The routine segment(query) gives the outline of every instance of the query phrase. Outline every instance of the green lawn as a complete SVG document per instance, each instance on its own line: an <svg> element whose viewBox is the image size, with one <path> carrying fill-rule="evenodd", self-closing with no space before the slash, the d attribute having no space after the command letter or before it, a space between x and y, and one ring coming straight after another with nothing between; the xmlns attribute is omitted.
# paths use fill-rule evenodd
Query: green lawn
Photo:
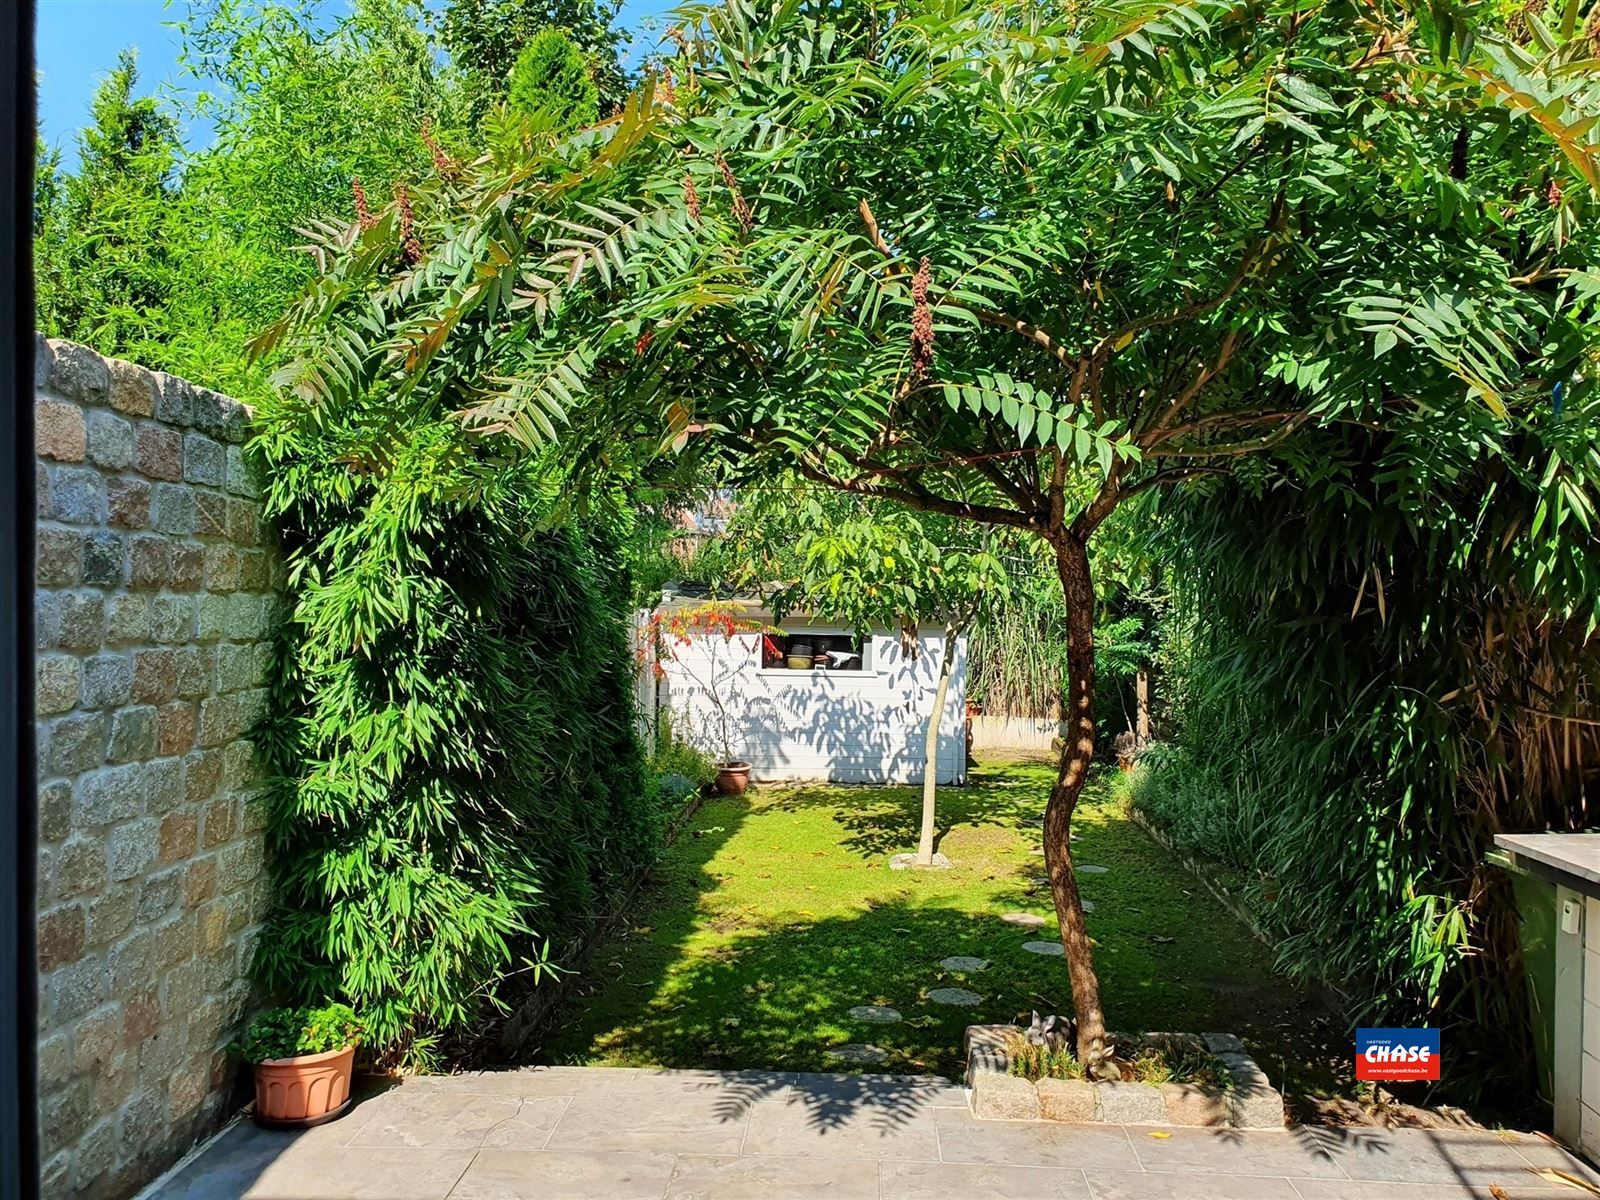
<svg viewBox="0 0 1600 1200"><path fill-rule="evenodd" d="M609 1065L839 1070L824 1054L829 1046L864 1041L890 1052L881 1070L960 1075L962 1030L969 1023L1010 1021L1030 1011L1071 1011L1065 963L1023 951L1026 940L1055 938L1053 909L1040 877L1039 823L1053 768L1037 760L988 764L974 771L971 786L940 789L940 847L956 864L944 872L891 872L888 857L915 844L919 789L822 786L764 787L743 798L712 800L689 820L639 901L634 922L595 950L542 1060ZM1075 821L1077 862L1109 867L1108 874L1080 874L1112 1029L1232 1031L1246 1039L1270 1074L1299 1092L1347 1091L1326 1048L1345 1044L1317 1005L1270 972L1270 954L1125 815L1110 796L1110 776L1092 779ZM897 1025L866 1025L851 1021L846 1010L862 1003L892 1006L906 1018ZM964 986L984 997L975 1008L930 1003L930 989ZM940 960L957 954L988 959L989 969L966 975L941 970ZM1050 921L1041 931L1022 930L998 919L1013 910L1037 913Z"/></svg>

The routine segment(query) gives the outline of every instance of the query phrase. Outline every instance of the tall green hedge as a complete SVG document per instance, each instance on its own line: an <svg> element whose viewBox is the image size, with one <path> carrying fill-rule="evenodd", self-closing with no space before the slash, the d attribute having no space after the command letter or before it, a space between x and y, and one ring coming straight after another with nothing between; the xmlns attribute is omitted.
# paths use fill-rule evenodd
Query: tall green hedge
<svg viewBox="0 0 1600 1200"><path fill-rule="evenodd" d="M1535 1083L1517 915L1507 873L1484 860L1496 832L1585 828L1600 773L1600 536L1585 517L1600 478L1596 402L1587 399L1532 416L1523 429L1423 476L1398 443L1360 429L1327 431L1297 459L1277 462L1242 480L1168 500L1153 540L1179 602L1162 683L1172 743L1150 755L1134 801L1188 850L1244 868L1255 909L1278 942L1281 966L1337 985L1356 1003L1351 1022L1438 1025L1448 1029L1447 1082L1456 1097L1509 1104Z"/></svg>
<svg viewBox="0 0 1600 1200"><path fill-rule="evenodd" d="M267 987L297 1000L343 997L361 1009L373 1042L392 1060L426 1061L442 1033L476 1028L496 1003L542 980L592 916L612 902L659 847L660 811L635 738L625 574L615 567L604 528L551 523L552 499L535 466L507 468L486 460L446 414L396 427L381 397L338 415L285 404L269 413L255 446L270 479L269 502L288 557L291 605L280 639L272 708L261 735L270 770L269 851L278 900L261 942L256 968Z"/></svg>

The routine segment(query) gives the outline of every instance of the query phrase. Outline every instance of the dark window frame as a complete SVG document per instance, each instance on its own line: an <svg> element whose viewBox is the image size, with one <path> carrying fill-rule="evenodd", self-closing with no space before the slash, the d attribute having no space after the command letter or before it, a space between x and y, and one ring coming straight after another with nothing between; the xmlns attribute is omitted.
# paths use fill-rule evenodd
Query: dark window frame
<svg viewBox="0 0 1600 1200"><path fill-rule="evenodd" d="M821 675L862 676L877 674L872 654L873 637L837 627L818 627L763 633L757 643L758 665L763 672L781 673L799 676ZM849 668L837 668L815 664L809 669L788 667L782 659L774 660L772 649L774 643L779 647L785 660L791 647L806 644L819 653L852 655L860 657L860 665Z"/></svg>
<svg viewBox="0 0 1600 1200"><path fill-rule="evenodd" d="M10 252L0 256L0 320L11 336L0 338L0 377L7 394L0 397L0 450L8 476L0 493L0 705L6 727L0 730L0 1200L21 1200L38 1195L36 1084L35 863L37 858L33 710L34 465L33 450L33 400L36 351L32 270L33 167L36 139L33 0L15 0L0 7L0 96L11 125L0 137L0 227L8 238Z"/></svg>

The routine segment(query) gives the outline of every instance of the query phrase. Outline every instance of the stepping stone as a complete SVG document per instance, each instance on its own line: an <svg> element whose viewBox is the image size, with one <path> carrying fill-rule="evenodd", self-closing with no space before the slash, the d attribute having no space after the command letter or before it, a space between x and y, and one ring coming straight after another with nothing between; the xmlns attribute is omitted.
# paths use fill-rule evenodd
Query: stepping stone
<svg viewBox="0 0 1600 1200"><path fill-rule="evenodd" d="M982 1002L982 996L967 989L959 988L939 988L928 992L928 1000L938 1004L952 1006L974 1006Z"/></svg>
<svg viewBox="0 0 1600 1200"><path fill-rule="evenodd" d="M950 869L953 865L950 859L941 852L936 852L932 857L931 866L920 866L915 863L915 854L909 852L895 855L891 859L889 865L891 870L899 871L908 869L925 870L941 870Z"/></svg>
<svg viewBox="0 0 1600 1200"><path fill-rule="evenodd" d="M1026 928L1043 928L1047 923L1045 918L1029 913L1013 912L1002 915L1000 919L1007 923Z"/></svg>
<svg viewBox="0 0 1600 1200"><path fill-rule="evenodd" d="M988 960L969 956L952 956L941 960L940 966L947 971L960 972L976 972L985 970L989 964Z"/></svg>
<svg viewBox="0 0 1600 1200"><path fill-rule="evenodd" d="M1097 865L1081 865L1076 868L1082 874L1096 875L1109 873L1109 868Z"/></svg>
<svg viewBox="0 0 1600 1200"><path fill-rule="evenodd" d="M891 1024L903 1020L900 1012L892 1007L873 1005L862 1005L853 1007L848 1010L848 1016L854 1020L861 1022Z"/></svg>
<svg viewBox="0 0 1600 1200"><path fill-rule="evenodd" d="M887 1051L869 1044L848 1044L827 1051L826 1057L836 1061L856 1065L874 1065L883 1063L888 1057Z"/></svg>
<svg viewBox="0 0 1600 1200"><path fill-rule="evenodd" d="M1060 941L1030 941L1024 943L1022 947L1026 952L1047 956L1064 956L1064 949Z"/></svg>

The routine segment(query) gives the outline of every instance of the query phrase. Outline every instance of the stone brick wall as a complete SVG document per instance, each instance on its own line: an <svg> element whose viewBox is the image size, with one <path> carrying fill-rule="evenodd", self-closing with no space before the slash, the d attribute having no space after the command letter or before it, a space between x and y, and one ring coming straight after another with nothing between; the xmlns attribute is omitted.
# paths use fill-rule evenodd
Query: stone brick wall
<svg viewBox="0 0 1600 1200"><path fill-rule="evenodd" d="M226 397L65 342L40 340L36 367L37 549L37 662L41 1132L46 1196L129 1196L220 1123L231 1097L234 1067L223 1050L252 1002L247 970L266 896L261 814L251 792L256 767L245 734L259 711L279 567L264 540L257 489L240 456L249 412Z"/></svg>

